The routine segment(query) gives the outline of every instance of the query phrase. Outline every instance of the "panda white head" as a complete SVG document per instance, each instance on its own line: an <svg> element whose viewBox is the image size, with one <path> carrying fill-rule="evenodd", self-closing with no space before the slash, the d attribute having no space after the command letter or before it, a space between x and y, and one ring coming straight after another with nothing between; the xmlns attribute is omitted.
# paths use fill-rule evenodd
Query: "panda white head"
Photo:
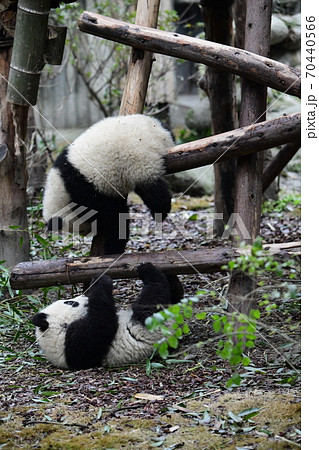
<svg viewBox="0 0 319 450"><path fill-rule="evenodd" d="M51 304L32 317L32 322L36 327L36 339L44 354L49 361L55 366L63 368L68 368L64 352L65 344L66 330L71 323L86 316L88 309L88 297L82 295L69 300L59 300Z"/></svg>

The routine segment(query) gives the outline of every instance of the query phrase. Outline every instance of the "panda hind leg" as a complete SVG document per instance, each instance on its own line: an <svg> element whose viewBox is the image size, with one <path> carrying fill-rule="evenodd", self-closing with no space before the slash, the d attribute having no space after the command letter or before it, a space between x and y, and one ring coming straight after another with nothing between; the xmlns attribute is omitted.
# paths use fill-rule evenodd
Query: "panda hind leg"
<svg viewBox="0 0 319 450"><path fill-rule="evenodd" d="M170 287L171 299L171 303L173 304L177 303L183 299L184 295L184 291L183 286L177 275L173 274L174 275L166 275L166 277L169 283Z"/></svg>

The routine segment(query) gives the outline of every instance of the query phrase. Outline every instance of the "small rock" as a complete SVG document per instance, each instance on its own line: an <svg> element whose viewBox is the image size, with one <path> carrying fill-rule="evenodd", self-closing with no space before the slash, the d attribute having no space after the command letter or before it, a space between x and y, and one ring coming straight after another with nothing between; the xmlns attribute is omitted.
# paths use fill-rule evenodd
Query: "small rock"
<svg viewBox="0 0 319 450"><path fill-rule="evenodd" d="M272 46L273 45L283 42L289 35L289 31L288 27L285 22L276 15L272 15L271 30L271 38L270 42Z"/></svg>
<svg viewBox="0 0 319 450"><path fill-rule="evenodd" d="M189 195L194 196L211 195L214 190L214 174L213 167L206 166L197 168L169 175L165 177L169 184L172 191L180 193L183 192Z"/></svg>

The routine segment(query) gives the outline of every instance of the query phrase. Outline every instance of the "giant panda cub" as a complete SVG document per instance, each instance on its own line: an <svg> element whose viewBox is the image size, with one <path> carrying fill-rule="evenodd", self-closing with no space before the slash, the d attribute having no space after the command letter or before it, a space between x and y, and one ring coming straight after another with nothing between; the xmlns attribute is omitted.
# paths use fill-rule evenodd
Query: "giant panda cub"
<svg viewBox="0 0 319 450"><path fill-rule="evenodd" d="M171 196L166 184L162 178L165 172L164 159L168 149L174 145L171 133L157 120L148 116L136 114L106 118L96 123L82 134L59 155L48 174L44 192L43 205L43 215L49 230L54 231L69 228L73 207L73 221L82 216L77 223L81 223L80 232L87 233L91 230L90 221L97 219L97 233L103 235L105 239L103 254L122 253L128 239L129 229L127 195L134 190L141 198L157 221L164 220L171 208ZM77 225L73 225L72 232L77 231Z"/></svg>
<svg viewBox="0 0 319 450"><path fill-rule="evenodd" d="M135 363L144 360L153 353L153 345L162 335L158 332L151 332L145 326L145 319L158 310L158 306L162 306L179 302L183 296L183 288L177 276L164 274L150 263L146 263L138 266L138 276L143 282L143 288L137 299L130 310L116 310L112 292L112 279L106 275L92 279L87 296L82 295L70 300L58 300L33 316L31 320L36 327L36 339L47 359L54 365L60 368L77 369L85 369L100 366L111 366Z"/></svg>

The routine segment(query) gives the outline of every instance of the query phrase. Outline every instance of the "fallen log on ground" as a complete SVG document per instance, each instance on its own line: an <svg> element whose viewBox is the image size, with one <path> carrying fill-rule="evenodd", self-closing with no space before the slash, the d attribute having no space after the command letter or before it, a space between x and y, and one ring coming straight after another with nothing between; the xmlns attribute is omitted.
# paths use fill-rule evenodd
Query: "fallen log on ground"
<svg viewBox="0 0 319 450"><path fill-rule="evenodd" d="M301 75L300 70L292 68L280 62L237 48L184 35L173 32L165 31L128 23L98 14L85 11L80 17L78 24L81 31L140 49L201 63L214 68L227 71L283 92L299 97L301 96Z"/></svg>

